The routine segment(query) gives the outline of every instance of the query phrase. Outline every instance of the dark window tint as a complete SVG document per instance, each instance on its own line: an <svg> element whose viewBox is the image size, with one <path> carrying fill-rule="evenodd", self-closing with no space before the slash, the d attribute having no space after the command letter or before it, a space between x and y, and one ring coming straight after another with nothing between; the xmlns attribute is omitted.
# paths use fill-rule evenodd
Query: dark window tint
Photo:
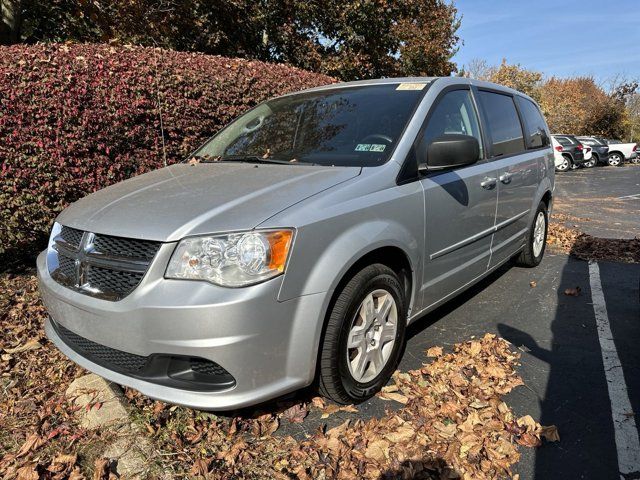
<svg viewBox="0 0 640 480"><path fill-rule="evenodd" d="M512 154L524 151L525 149L523 134L519 118L513 100L511 96L494 93L493 92L479 91L480 101L487 118L488 126L492 140L492 157Z"/></svg>
<svg viewBox="0 0 640 480"><path fill-rule="evenodd" d="M573 143L569 138L565 137L560 137L558 136L554 138L563 146L572 146L573 144Z"/></svg>
<svg viewBox="0 0 640 480"><path fill-rule="evenodd" d="M590 146L600 146L600 143L595 140L596 139L588 138L581 137L577 139L583 144Z"/></svg>
<svg viewBox="0 0 640 480"><path fill-rule="evenodd" d="M422 142L423 147L422 151L425 151L429 144L437 137L447 134L458 134L472 136L477 139L481 149L480 158L482 158L482 142L480 132L478 117L469 90L455 90L445 94L439 101L430 114L427 126L424 132Z"/></svg>
<svg viewBox="0 0 640 480"><path fill-rule="evenodd" d="M273 159L341 166L377 166L387 161L428 85L424 84L410 84L414 88L406 89L397 84L386 84L340 88L291 95L267 101L247 113L229 125L199 150L196 155L218 157L268 156Z"/></svg>
<svg viewBox="0 0 640 480"><path fill-rule="evenodd" d="M544 147L549 145L549 139L546 130L544 120L537 106L529 100L521 97L516 97L521 112L524 118L526 137L528 141L528 147L532 149Z"/></svg>

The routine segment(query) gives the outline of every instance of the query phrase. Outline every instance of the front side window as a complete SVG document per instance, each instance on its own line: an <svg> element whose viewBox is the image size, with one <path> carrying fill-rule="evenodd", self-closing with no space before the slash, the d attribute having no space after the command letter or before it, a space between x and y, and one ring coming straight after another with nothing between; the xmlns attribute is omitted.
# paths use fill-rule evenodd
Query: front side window
<svg viewBox="0 0 640 480"><path fill-rule="evenodd" d="M492 92L480 91L479 94L480 102L485 113L492 142L491 156L495 157L519 153L525 150L523 132L515 105L511 96Z"/></svg>
<svg viewBox="0 0 640 480"><path fill-rule="evenodd" d="M549 141L544 120L539 110L535 104L528 99L518 96L517 99L518 105L524 118L526 134L528 141L528 145L530 149L541 148L549 145Z"/></svg>
<svg viewBox="0 0 640 480"><path fill-rule="evenodd" d="M376 166L385 163L389 158L413 112L427 89L429 84L409 84L413 88L402 88L402 83L331 89L315 92L302 93L275 99L265 102L234 121L196 152L195 156L228 159L244 157L261 157L276 160L339 166Z"/></svg>
<svg viewBox="0 0 640 480"><path fill-rule="evenodd" d="M436 138L448 134L458 134L472 136L476 138L480 146L480 158L482 158L482 144L478 118L469 90L455 90L445 94L439 101L429 116L428 122L422 138L422 144L425 148L420 151L426 151L426 147ZM424 159L419 160L424 164Z"/></svg>

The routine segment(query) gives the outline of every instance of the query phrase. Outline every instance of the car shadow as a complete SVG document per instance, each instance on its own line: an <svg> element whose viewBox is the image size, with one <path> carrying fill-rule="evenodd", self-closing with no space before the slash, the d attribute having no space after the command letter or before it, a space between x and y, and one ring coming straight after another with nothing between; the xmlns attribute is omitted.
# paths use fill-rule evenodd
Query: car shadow
<svg viewBox="0 0 640 480"><path fill-rule="evenodd" d="M538 403L540 425L557 425L561 440L556 444L544 444L534 452L535 457L533 471L520 477L540 480L575 478L620 479L614 429L607 385L595 317L592 306L588 263L574 258L569 258L560 275L556 309L550 327L536 322L536 311L531 312L531 321L516 327L505 322L496 324L499 335L522 351L522 367L525 383L538 397L530 401ZM580 287L579 295L565 294L565 289L576 289ZM626 478L640 478L640 475Z"/></svg>

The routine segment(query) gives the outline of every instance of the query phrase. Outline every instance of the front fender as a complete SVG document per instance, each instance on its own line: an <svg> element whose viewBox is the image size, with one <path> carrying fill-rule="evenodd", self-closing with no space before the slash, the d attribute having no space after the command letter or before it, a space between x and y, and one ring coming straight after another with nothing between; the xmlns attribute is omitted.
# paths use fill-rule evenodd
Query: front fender
<svg viewBox="0 0 640 480"><path fill-rule="evenodd" d="M413 278L412 284L416 286L415 277L420 260L418 253L422 242L416 231L411 231L400 222L383 219L373 219L357 224L345 225L344 229L337 229L340 233L332 238L320 249L313 252L313 263L305 262L301 265L296 266L295 257L291 263L292 269L287 272L278 299L282 301L300 296L333 291L351 267L367 254L384 247L396 247L404 252L410 264ZM307 250L310 245L322 243L316 240L323 235L315 228L322 228L322 224L314 227L308 227L298 232L295 248ZM299 257L304 253L299 252Z"/></svg>

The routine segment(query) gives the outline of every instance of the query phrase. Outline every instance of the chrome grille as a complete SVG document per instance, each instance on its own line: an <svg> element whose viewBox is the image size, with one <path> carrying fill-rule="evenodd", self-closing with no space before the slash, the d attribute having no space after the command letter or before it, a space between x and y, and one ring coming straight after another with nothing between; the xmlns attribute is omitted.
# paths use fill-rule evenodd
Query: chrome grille
<svg viewBox="0 0 640 480"><path fill-rule="evenodd" d="M160 246L160 242L125 238L85 232L68 227L62 226L59 232L54 238L53 247L49 253L48 262L51 275L58 283L84 294L107 300L116 301L125 297L138 286Z"/></svg>

